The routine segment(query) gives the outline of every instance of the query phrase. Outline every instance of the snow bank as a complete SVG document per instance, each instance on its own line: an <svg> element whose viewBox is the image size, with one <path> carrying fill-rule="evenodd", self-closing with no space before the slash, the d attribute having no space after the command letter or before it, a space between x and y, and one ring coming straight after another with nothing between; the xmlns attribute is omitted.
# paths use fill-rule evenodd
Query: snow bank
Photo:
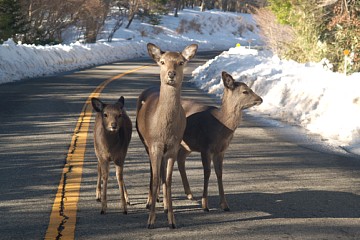
<svg viewBox="0 0 360 240"><path fill-rule="evenodd" d="M88 67L105 63L117 61L141 56L145 56L146 44L141 42L122 44L117 43L111 44L104 43L88 44L81 44L78 42L68 45L43 46L27 45L28 44L20 45L16 44L11 40L9 40L0 46L0 56L1 60L0 67L0 82L3 83L21 79L51 74L64 71Z"/></svg>
<svg viewBox="0 0 360 240"><path fill-rule="evenodd" d="M328 139L331 144L340 145L355 153L360 155L360 72L350 76L325 70L321 64L310 63L302 64L291 61L282 60L266 51L259 51L242 47L237 47L224 52L216 58L209 61L203 66L196 69L193 73L193 82L202 89L219 97L223 91L223 86L221 80L221 70L232 74L235 79L243 81L250 86L258 94L263 98L264 102L259 106L249 111L255 111L259 113L268 115L273 118L299 125L313 133L320 134L324 139Z"/></svg>

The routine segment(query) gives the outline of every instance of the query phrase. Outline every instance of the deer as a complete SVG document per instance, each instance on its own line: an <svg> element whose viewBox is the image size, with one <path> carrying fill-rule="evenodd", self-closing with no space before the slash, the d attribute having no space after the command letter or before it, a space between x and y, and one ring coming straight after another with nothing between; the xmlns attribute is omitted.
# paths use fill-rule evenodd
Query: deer
<svg viewBox="0 0 360 240"><path fill-rule="evenodd" d="M115 104L106 104L97 98L91 98L91 102L94 110L97 112L94 125L94 148L98 161L97 170L98 174L97 178L96 195L96 200L101 203L101 214L106 214L107 206L107 186L109 174L109 170L110 162L114 162L116 172L116 176L120 192L121 203L123 214L127 214L127 204L130 205L130 203L124 181L123 176L124 161L127 153L132 133L132 123L126 112L124 105L124 98L122 95ZM101 190L101 179L103 186Z"/></svg>
<svg viewBox="0 0 360 240"><path fill-rule="evenodd" d="M149 55L160 67L160 88L156 87L151 87L143 91L138 98L137 103L136 129L150 159L150 182L147 206L150 209L148 221L148 228L152 230L155 226L156 217L155 206L161 179L163 184L164 212L167 213L169 228L172 229L176 228L175 219L172 206L171 187L173 167L176 160L185 129L186 123L185 113L181 105L181 91L184 74L184 68L187 62L195 56L198 47L195 43L184 48L182 52L163 51L157 46L151 43L147 43L147 48Z"/></svg>
<svg viewBox="0 0 360 240"><path fill-rule="evenodd" d="M220 207L225 211L231 211L225 197L222 176L224 155L233 137L235 130L240 124L242 116L242 110L249 108L256 105L260 105L264 100L256 94L243 82L236 82L231 75L224 71L222 73L222 79L224 86L224 91L220 108L213 106L208 106L197 103L190 100L182 100L182 105L186 114L186 128L183 137L183 141L177 157L178 168L180 173L185 193L188 199L193 199L193 195L190 188L185 169L185 161L187 157L193 151L201 153L201 158L203 167L204 181L202 200L202 210L209 212L208 201L208 187L211 170L211 161L213 164L217 179L220 198Z"/></svg>

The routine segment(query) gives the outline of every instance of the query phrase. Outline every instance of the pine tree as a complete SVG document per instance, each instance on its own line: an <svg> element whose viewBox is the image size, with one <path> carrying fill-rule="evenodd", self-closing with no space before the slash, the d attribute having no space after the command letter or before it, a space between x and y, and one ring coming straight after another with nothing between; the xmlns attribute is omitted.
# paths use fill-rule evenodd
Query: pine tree
<svg viewBox="0 0 360 240"><path fill-rule="evenodd" d="M18 0L0 0L0 42L7 40L9 38L14 38L16 41L22 38L26 32L27 23L24 15L23 15L20 3Z"/></svg>

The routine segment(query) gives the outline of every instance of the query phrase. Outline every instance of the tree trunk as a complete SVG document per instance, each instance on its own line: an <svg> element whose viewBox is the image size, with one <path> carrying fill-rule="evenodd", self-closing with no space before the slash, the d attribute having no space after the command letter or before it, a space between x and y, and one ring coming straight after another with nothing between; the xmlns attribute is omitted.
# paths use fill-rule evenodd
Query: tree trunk
<svg viewBox="0 0 360 240"><path fill-rule="evenodd" d="M222 4L221 7L222 11L225 11L223 12L227 11L228 0L222 0Z"/></svg>
<svg viewBox="0 0 360 240"><path fill-rule="evenodd" d="M200 8L200 9L203 13L205 10L205 0L202 0Z"/></svg>
<svg viewBox="0 0 360 240"><path fill-rule="evenodd" d="M176 0L175 3L175 8L174 17L178 17L178 12L180 4L180 0Z"/></svg>

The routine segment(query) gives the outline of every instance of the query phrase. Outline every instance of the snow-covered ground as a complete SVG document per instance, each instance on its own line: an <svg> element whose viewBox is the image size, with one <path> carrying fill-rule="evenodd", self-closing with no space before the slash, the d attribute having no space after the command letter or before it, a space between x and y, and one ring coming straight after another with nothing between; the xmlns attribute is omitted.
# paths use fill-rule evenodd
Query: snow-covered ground
<svg viewBox="0 0 360 240"><path fill-rule="evenodd" d="M194 71L192 81L201 88L220 97L223 87L220 78L222 70L232 74L235 79L243 81L264 99L263 105L253 108L249 112L301 126L310 133L318 134L329 143L335 146L340 146L356 154L360 154L360 72L350 76L325 70L322 63L314 63L300 64L293 61L282 60L267 51L260 51L253 49L247 49L248 41L253 45L261 45L261 40L257 33L256 25L250 15L229 13L214 11L201 12L189 9L180 12L178 19L170 15L163 17L161 25L154 26L135 20L129 29L121 28L115 35L111 44L101 39L95 44L82 44L73 39L76 34L69 32L66 40L68 44L52 46L40 46L16 44L11 39L0 46L0 83L4 83L32 77L54 74L54 73L92 66L147 55L146 42L152 42L167 50L180 50L186 45L193 43L199 43L199 50L229 50ZM103 39L107 38L106 31L103 31ZM242 47L234 47L236 43L241 43Z"/></svg>

